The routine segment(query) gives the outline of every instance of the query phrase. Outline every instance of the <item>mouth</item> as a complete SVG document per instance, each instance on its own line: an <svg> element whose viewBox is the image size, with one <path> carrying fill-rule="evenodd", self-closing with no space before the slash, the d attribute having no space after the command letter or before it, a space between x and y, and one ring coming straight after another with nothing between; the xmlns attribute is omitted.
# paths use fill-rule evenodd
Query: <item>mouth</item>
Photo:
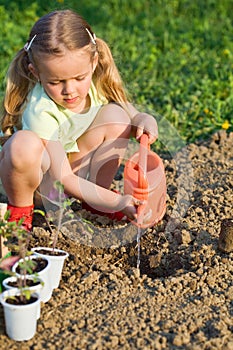
<svg viewBox="0 0 233 350"><path fill-rule="evenodd" d="M64 100L67 104L71 104L76 102L78 99L78 97L73 97L75 98L68 99L64 99Z"/></svg>

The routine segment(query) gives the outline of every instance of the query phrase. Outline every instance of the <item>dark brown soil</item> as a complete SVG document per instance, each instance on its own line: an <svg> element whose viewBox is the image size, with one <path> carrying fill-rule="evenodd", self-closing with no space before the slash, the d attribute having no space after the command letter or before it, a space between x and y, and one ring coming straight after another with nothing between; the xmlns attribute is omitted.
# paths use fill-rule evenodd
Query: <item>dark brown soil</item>
<svg viewBox="0 0 233 350"><path fill-rule="evenodd" d="M30 299L26 299L26 297L22 296L14 296L14 298L7 298L6 301L8 304L15 305L26 305L31 304L37 301L38 300L38 296L37 298L32 296L31 295ZM3 347L2 349L4 349Z"/></svg>
<svg viewBox="0 0 233 350"><path fill-rule="evenodd" d="M37 249L39 250L35 250L34 252L39 253L43 255L54 256L63 256L67 254L64 252L50 250L42 249Z"/></svg>
<svg viewBox="0 0 233 350"><path fill-rule="evenodd" d="M25 284L28 288L29 287L35 286L40 284L40 282L38 281L34 281L31 279L27 279L26 277ZM17 287L19 286L19 282L17 281L9 281L7 284L12 287L15 288L13 287Z"/></svg>
<svg viewBox="0 0 233 350"><path fill-rule="evenodd" d="M48 261L43 258L39 257L35 257L37 258L33 258L32 261L34 263L32 267L30 268L32 268L32 272L36 274L37 273L41 271L46 268L47 264L48 266ZM19 273L20 273L20 269L21 270L19 266L16 268L16 272Z"/></svg>
<svg viewBox="0 0 233 350"><path fill-rule="evenodd" d="M69 256L65 261L62 277L59 288L55 289L49 302L42 304L41 316L38 321L37 332L33 339L19 344L5 336L3 314L0 319L0 349L9 349L37 350L44 349L86 349L90 350L113 349L148 349L229 350L233 349L233 253L231 240L227 244L227 251L219 248L219 236L223 221L232 219L233 189L233 133L220 132L214 135L207 141L189 145L172 157L164 157L167 182L167 210L163 219L158 225L143 232L141 240L140 261L140 271L136 269L138 257L137 236L137 228L129 223L114 223L105 218L91 215L80 208L80 203L74 202L72 206L73 219L67 213L59 238L57 247L68 252ZM37 215L31 245L35 246L50 245L51 236L42 220ZM121 191L122 181L120 173L113 186ZM227 233L222 247L226 247Z"/></svg>

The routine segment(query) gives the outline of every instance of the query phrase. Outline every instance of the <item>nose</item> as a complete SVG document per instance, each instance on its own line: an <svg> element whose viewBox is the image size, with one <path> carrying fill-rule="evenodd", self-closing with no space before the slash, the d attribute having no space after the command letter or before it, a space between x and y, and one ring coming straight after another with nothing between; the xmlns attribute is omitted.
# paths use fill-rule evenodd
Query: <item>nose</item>
<svg viewBox="0 0 233 350"><path fill-rule="evenodd" d="M63 82L63 94L67 95L71 95L74 91L75 93L75 89L74 82L71 80Z"/></svg>

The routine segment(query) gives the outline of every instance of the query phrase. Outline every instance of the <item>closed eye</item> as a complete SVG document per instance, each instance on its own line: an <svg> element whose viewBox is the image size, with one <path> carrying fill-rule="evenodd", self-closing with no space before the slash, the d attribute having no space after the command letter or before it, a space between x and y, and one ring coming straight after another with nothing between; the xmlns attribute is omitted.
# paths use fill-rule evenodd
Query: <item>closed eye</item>
<svg viewBox="0 0 233 350"><path fill-rule="evenodd" d="M59 81L53 81L48 83L51 85L57 85L61 82Z"/></svg>
<svg viewBox="0 0 233 350"><path fill-rule="evenodd" d="M80 76L75 78L77 81L81 81L85 79L87 77L85 76Z"/></svg>

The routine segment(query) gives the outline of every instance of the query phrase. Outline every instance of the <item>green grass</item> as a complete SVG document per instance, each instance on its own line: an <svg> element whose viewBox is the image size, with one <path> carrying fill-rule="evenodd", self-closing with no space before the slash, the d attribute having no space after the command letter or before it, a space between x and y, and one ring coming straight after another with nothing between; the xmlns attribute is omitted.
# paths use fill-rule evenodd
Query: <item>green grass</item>
<svg viewBox="0 0 233 350"><path fill-rule="evenodd" d="M40 1L32 3L27 0L14 2L0 1L0 30L3 34L0 39L0 96L3 96L6 69L15 52L24 45L31 26L38 17L47 12L57 8L71 8L76 10L84 16L92 26L96 34L108 42L133 100L140 110L147 111L155 115L159 121L162 143L166 142L166 135L178 138L181 143L189 143L201 138L206 138L214 132L223 128L233 131L233 40L232 36L233 20L232 1L203 0L172 0L112 0L101 2L97 0L83 1Z"/></svg>

